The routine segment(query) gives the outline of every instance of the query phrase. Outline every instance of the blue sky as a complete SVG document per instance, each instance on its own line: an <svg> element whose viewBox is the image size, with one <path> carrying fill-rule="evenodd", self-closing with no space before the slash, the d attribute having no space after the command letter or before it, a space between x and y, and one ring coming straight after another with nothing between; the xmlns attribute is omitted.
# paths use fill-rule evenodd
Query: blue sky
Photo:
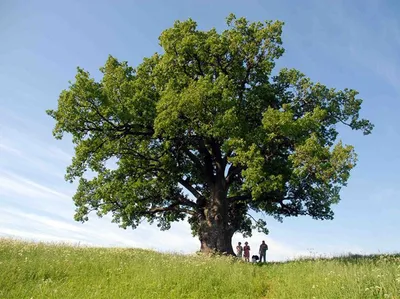
<svg viewBox="0 0 400 299"><path fill-rule="evenodd" d="M63 181L63 176L73 154L72 142L68 137L61 141L54 140L51 133L54 123L45 113L45 109L56 108L59 93L68 86L68 81L73 79L78 65L82 67L98 78L100 68L110 54L136 67L144 58L159 50L158 37L162 30L172 26L174 20L192 18L197 21L201 29L225 28L225 18L230 12L255 20L279 19L285 22L283 39L286 52L277 64L277 68L292 67L299 69L313 80L340 89L347 87L357 89L364 100L362 116L371 120L376 126L372 135L364 137L361 133L344 130L341 137L345 143L353 144L359 156L358 166L353 170L348 186L342 190L342 201L334 207L335 217L334 221L316 221L305 217L285 219L283 224L267 218L271 235L266 237L256 233L248 242L255 248L264 238L270 246L270 259L281 260L311 253L328 255L352 252L363 253L400 251L398 229L400 225L400 176L398 171L400 164L400 126L398 122L400 107L400 4L395 1L324 1L320 0L288 1L208 1L26 1L2 0L0 5L0 235L34 240L57 241L106 246L136 246L166 251L195 252L199 246L197 239L191 237L188 225L184 222L175 224L169 232L159 232L156 226L144 225L136 230L122 230L107 217L100 219L94 216L85 225L73 221L74 206L71 198L76 186ZM233 241L244 240L238 234Z"/></svg>

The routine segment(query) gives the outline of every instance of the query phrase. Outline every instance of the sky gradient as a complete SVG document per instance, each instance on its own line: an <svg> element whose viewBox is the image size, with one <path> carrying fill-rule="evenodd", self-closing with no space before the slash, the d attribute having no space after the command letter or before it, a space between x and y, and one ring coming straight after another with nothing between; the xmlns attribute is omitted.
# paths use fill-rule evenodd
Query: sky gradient
<svg viewBox="0 0 400 299"><path fill-rule="evenodd" d="M335 217L334 221L318 221L305 217L284 219L283 224L266 217L270 232L268 236L257 234L247 240L254 249L264 238L269 245L269 260L281 260L308 254L334 255L344 253L368 253L400 251L400 240L398 230L400 226L400 153L400 126L398 122L400 107L400 4L395 1L339 1L306 0L301 2L289 1L160 1L21 1L5 0L0 3L0 236L46 241L65 242L102 246L130 246L189 253L199 250L199 241L191 236L189 226L184 222L173 224L171 231L159 232L156 226L144 225L135 230L122 230L107 217L99 219L93 214L88 222L83 224L73 221L74 207L71 197L75 191L76 185L65 182L63 176L73 154L73 146L69 135L60 142L52 137L54 122L44 111L56 108L59 94L75 76L77 65L83 68L96 78L100 78L99 68L104 64L109 54L135 67L145 58L160 50L157 37L176 20L184 20L190 17L197 21L200 29L225 29L225 18L232 12L239 17L244 16L253 21L280 20L285 22L283 37L285 54L277 63L276 70L287 67L299 69L313 80L337 89L352 88L358 90L364 102L360 115L376 125L372 135L364 136L359 132L343 130L340 137L344 142L355 146L359 161L352 173L347 187L341 190L342 201L334 207ZM233 241L246 240L236 234Z"/></svg>

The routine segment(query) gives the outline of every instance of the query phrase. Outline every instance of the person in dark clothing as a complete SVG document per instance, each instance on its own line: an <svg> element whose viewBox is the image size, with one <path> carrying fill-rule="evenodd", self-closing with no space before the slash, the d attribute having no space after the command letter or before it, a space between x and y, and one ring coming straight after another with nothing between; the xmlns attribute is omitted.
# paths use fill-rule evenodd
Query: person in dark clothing
<svg viewBox="0 0 400 299"><path fill-rule="evenodd" d="M263 259L265 263L266 261L266 252L268 249L268 245L264 242L266 241L262 241L262 242L259 249L260 261L261 263Z"/></svg>

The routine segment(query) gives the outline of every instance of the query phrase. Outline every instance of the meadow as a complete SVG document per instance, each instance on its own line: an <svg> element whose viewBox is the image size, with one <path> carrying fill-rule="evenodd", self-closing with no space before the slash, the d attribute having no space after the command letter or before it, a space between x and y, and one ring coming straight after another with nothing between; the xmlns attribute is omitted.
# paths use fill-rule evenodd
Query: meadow
<svg viewBox="0 0 400 299"><path fill-rule="evenodd" d="M181 298L340 298L400 298L400 254L363 256L351 255L329 259L319 258L309 258L277 263L255 264L242 262L233 257L217 256L166 254L148 250L125 248L98 248L68 245L25 242L11 239L0 239L0 298Z"/></svg>

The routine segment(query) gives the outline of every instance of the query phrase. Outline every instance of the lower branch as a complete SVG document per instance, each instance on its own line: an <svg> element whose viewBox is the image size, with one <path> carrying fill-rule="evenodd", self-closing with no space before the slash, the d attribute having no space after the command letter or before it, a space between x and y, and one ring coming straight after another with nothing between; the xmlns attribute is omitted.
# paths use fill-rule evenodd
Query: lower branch
<svg viewBox="0 0 400 299"><path fill-rule="evenodd" d="M229 197L226 199L231 202L244 201L250 200L252 198L250 194L246 195L242 195Z"/></svg>
<svg viewBox="0 0 400 299"><path fill-rule="evenodd" d="M180 207L180 202L175 202L165 207L157 207L149 210L144 213L144 214L152 216L158 213L168 212L169 211L182 212L186 213L190 215L195 215L195 212L192 210Z"/></svg>

